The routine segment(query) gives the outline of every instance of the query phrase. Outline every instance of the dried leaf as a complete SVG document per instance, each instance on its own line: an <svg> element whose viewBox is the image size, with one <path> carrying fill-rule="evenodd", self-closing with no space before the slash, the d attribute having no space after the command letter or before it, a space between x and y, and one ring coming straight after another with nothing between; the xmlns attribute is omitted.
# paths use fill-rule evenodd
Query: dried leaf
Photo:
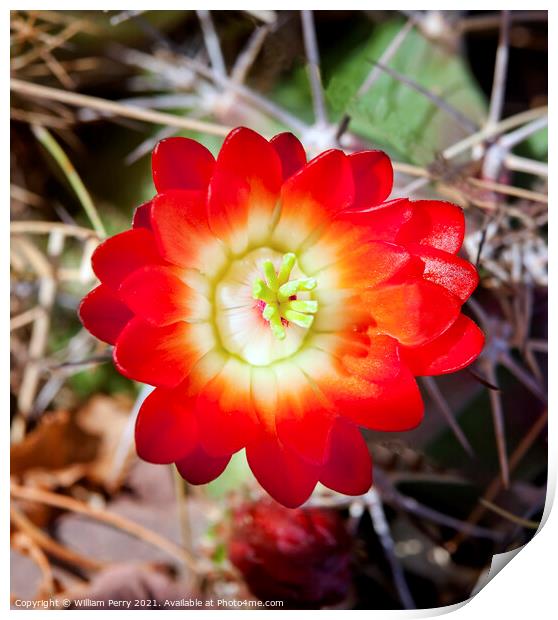
<svg viewBox="0 0 558 620"><path fill-rule="evenodd" d="M93 484L113 490L128 470L122 467L118 475L118 479L114 479L113 468L114 456L127 424L131 403L126 399L117 399L106 396L95 396L83 408L74 414L64 411L58 411L44 416L38 426L19 443L11 446L11 473L26 483L39 486L43 488L68 487L82 478Z"/></svg>
<svg viewBox="0 0 558 620"><path fill-rule="evenodd" d="M10 458L11 474L18 477L22 477L34 470L46 470L51 471L62 470L72 465L90 462L95 458L101 439L87 432L78 425L74 417L68 411L58 411L43 417L40 424L24 438L22 442L12 445Z"/></svg>

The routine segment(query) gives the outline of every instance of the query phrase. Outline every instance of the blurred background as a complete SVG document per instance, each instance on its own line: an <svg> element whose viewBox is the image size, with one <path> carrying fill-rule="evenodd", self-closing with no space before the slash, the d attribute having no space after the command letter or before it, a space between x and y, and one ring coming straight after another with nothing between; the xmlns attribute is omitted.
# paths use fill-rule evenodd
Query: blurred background
<svg viewBox="0 0 558 620"><path fill-rule="evenodd" d="M391 609L437 607L463 601L482 584L493 555L524 545L536 531L544 506L546 489L547 231L547 12L522 11L484 12L304 11L12 11L11 16L11 486L12 600L71 600L73 606L92 606L98 601L139 599L143 608L192 606L191 600L220 602L221 609L253 601L279 601L291 608ZM375 486L365 497L346 498L319 487L304 508L290 512L264 497L239 453L219 480L203 487L187 487L169 467L140 463L133 448L133 420L146 389L120 376L112 366L109 348L83 331L75 313L80 298L96 284L89 258L101 239L128 228L134 207L153 196L149 154L158 140L173 135L192 136L216 153L229 128L244 124L268 136L288 129L302 139L310 157L328 148L383 148L393 158L396 177L393 195L448 199L464 207L468 227L462 255L478 265L482 283L464 310L482 326L488 338L483 355L471 368L449 376L420 380L427 407L424 424L410 433L366 435L375 464Z"/></svg>

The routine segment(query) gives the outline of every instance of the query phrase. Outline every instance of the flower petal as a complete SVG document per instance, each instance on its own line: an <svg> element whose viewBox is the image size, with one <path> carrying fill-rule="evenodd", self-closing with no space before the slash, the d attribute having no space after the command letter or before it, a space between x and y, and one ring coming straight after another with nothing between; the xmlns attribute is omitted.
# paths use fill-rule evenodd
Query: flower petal
<svg viewBox="0 0 558 620"><path fill-rule="evenodd" d="M270 142L273 147L277 152L281 161L282 166L283 180L285 181L302 168L306 163L306 154L303 146L299 140L290 132L284 132L273 137Z"/></svg>
<svg viewBox="0 0 558 620"><path fill-rule="evenodd" d="M171 189L205 190L207 186L215 164L214 158L208 149L201 144L191 139L182 137L172 137L160 141L156 146L152 155L152 166L153 180L158 193Z"/></svg>
<svg viewBox="0 0 558 620"><path fill-rule="evenodd" d="M204 194L200 192L181 190L171 190L158 195L152 200L152 222L155 238L162 255L170 262L183 267L196 269L211 275L220 270L226 261L226 254L222 243L213 236L208 227L205 198Z"/></svg>
<svg viewBox="0 0 558 620"><path fill-rule="evenodd" d="M144 228L152 231L151 218L151 207L152 201L148 201L135 209L132 222L132 228Z"/></svg>
<svg viewBox="0 0 558 620"><path fill-rule="evenodd" d="M464 239L465 225L463 210L450 202L430 200L420 200L410 202L413 209L413 215L410 221L402 226L397 237L397 242L402 244L411 243L418 243L422 245L427 245L455 255L460 249Z"/></svg>
<svg viewBox="0 0 558 620"><path fill-rule="evenodd" d="M309 237L319 234L331 222L331 216L350 207L354 198L354 184L352 170L347 157L341 150L328 150L306 164L303 168L284 183L281 194L281 210L280 217L272 236L272 244L282 251L297 251Z"/></svg>
<svg viewBox="0 0 558 620"><path fill-rule="evenodd" d="M268 433L274 434L276 431L275 421L279 394L279 388L276 374L272 366L251 366L251 391L253 406L261 428Z"/></svg>
<svg viewBox="0 0 558 620"><path fill-rule="evenodd" d="M425 266L423 278L443 287L464 302L468 299L478 285L479 277L476 268L469 262L453 254L428 246L416 244L407 244L407 249L415 256L419 257L423 262Z"/></svg>
<svg viewBox="0 0 558 620"><path fill-rule="evenodd" d="M356 424L373 430L385 432L397 432L411 430L421 423L424 413L424 406L422 398L414 377L406 368L402 367L398 376L393 380L376 383L370 382L358 377L346 376L338 386L332 385L330 389L335 389L337 393L336 401L342 415Z"/></svg>
<svg viewBox="0 0 558 620"><path fill-rule="evenodd" d="M332 431L330 454L328 461L320 470L320 482L329 488L343 494L354 496L366 493L372 484L372 464L369 451L360 431L355 425L339 418Z"/></svg>
<svg viewBox="0 0 558 620"><path fill-rule="evenodd" d="M296 508L306 501L311 494L318 480L318 468L306 462L278 442L272 435L263 434L246 447L246 453L249 466L261 486L278 502L289 508Z"/></svg>
<svg viewBox="0 0 558 620"><path fill-rule="evenodd" d="M186 321L207 320L212 312L207 298L185 284L178 276L179 270L172 267L150 265L135 271L123 281L118 292L120 297L136 315L156 325L164 326L180 321Z"/></svg>
<svg viewBox="0 0 558 620"><path fill-rule="evenodd" d="M276 151L267 140L252 130L241 127L232 131L225 140L218 156L212 178L209 185L208 208L210 227L215 235L226 242L236 252L243 251L249 241L253 243L261 242L267 238L271 220L279 194L282 181L282 171L281 162Z"/></svg>
<svg viewBox="0 0 558 620"><path fill-rule="evenodd" d="M348 208L353 203L355 192L352 170L346 155L341 150L331 149L321 154L309 162L295 175L285 183L282 193L282 208L287 211L295 209L300 210L304 204L309 202L319 206L322 210L332 215Z"/></svg>
<svg viewBox="0 0 558 620"><path fill-rule="evenodd" d="M92 257L93 270L101 281L116 291L124 279L134 271L148 264L160 264L164 262L159 253L152 233L144 228L136 228L116 235L108 239L98 246Z"/></svg>
<svg viewBox="0 0 558 620"><path fill-rule="evenodd" d="M381 286L361 294L364 301L369 304L370 311L379 331L396 339L403 345L412 346L417 346L433 340L444 332L458 317L461 307L459 300L440 286L424 280L413 280L405 283Z"/></svg>
<svg viewBox="0 0 558 620"><path fill-rule="evenodd" d="M290 362L275 365L274 370L277 378L278 394L275 415L276 427L278 439L286 446L291 449L304 459L317 464L321 464L326 460L329 449L329 438L335 415L332 405L327 399L309 380L305 373Z"/></svg>
<svg viewBox="0 0 558 620"><path fill-rule="evenodd" d="M399 345L396 340L388 336L382 335L375 335L371 331L365 350L365 354L356 354L352 351L344 355L342 350L338 350L334 353L340 357L344 368L351 375L357 376L376 383L380 383L386 381L391 381L397 377L401 370L401 362L399 352Z"/></svg>
<svg viewBox="0 0 558 620"><path fill-rule="evenodd" d="M340 348L332 341L328 347L327 340L320 335L313 350L309 348L298 357L305 359L304 371L309 373L314 383L333 404L340 415L361 426L383 431L397 431L408 430L418 425L423 417L423 402L415 380L407 368L400 363L392 340L382 336L376 336L370 339L371 354L364 356L359 355L358 347L350 344ZM382 369L381 356L385 356L386 367Z"/></svg>
<svg viewBox="0 0 558 620"><path fill-rule="evenodd" d="M135 430L136 451L141 458L152 463L163 464L171 463L182 458L193 450L197 442L197 427L193 409L193 399L187 399L181 391L156 388L144 401L138 414Z"/></svg>
<svg viewBox="0 0 558 620"><path fill-rule="evenodd" d="M189 324L182 322L162 327L156 327L136 316L125 327L118 338L114 351L114 361L118 370L126 377L152 385L164 387L178 386L189 373L194 364L216 345L211 328L206 324Z"/></svg>
<svg viewBox="0 0 558 620"><path fill-rule="evenodd" d="M251 379L250 366L234 358L230 358L216 377L200 390L196 404L200 434L200 441L205 451L212 456L221 456L233 453L246 446L252 439L257 429L257 419L252 402L251 391Z"/></svg>
<svg viewBox="0 0 558 620"><path fill-rule="evenodd" d="M383 151L375 150L363 151L349 155L349 161L353 171L355 190L355 198L351 208L355 210L368 209L384 202L392 191L393 181L393 169L390 159Z"/></svg>
<svg viewBox="0 0 558 620"><path fill-rule="evenodd" d="M202 447L198 444L195 449L186 456L176 462L176 466L181 476L191 484L196 485L207 484L221 475L230 461L231 455L227 455L219 457L213 457L207 454Z"/></svg>
<svg viewBox="0 0 558 620"><path fill-rule="evenodd" d="M352 211L340 213L335 220L347 223L354 227L358 227L361 231L361 235L364 240L375 241L384 241L394 243L398 242L398 236L401 229L412 220L414 213L414 209L411 202L407 199L402 198L390 201L370 210L357 212Z"/></svg>
<svg viewBox="0 0 558 620"><path fill-rule="evenodd" d="M414 375L419 376L439 375L457 371L471 364L482 351L484 344L484 335L477 325L465 315L461 314L448 330L436 339L419 347L400 347L402 359Z"/></svg>
<svg viewBox="0 0 558 620"><path fill-rule="evenodd" d="M409 252L401 246L381 241L370 241L348 248L339 254L339 260L326 268L310 274L318 279L320 291L326 289L353 289L360 290L373 287L392 278L408 265L411 259ZM311 250L304 255L306 260L318 265L319 261L314 255Z"/></svg>
<svg viewBox="0 0 558 620"><path fill-rule="evenodd" d="M78 311L79 318L86 329L91 332L94 336L110 344L114 344L123 328L133 316L133 314L128 307L121 302L116 295L108 286L101 284L85 296L81 302Z"/></svg>

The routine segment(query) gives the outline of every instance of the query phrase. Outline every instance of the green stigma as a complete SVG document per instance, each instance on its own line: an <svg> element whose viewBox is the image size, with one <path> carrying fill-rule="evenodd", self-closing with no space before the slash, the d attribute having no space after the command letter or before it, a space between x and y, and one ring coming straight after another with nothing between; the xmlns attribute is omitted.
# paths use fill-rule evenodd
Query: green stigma
<svg viewBox="0 0 558 620"><path fill-rule="evenodd" d="M318 304L317 300L297 299L299 293L311 291L316 288L317 282L315 278L301 278L289 280L292 271L296 262L296 256L292 253L288 253L283 256L280 268L277 273L271 260L265 260L262 265L265 279L257 278L253 285L252 293L254 298L266 303L261 316L268 321L273 334L277 339L282 340L286 337L284 322L292 323L307 329L313 324L314 316L318 309Z"/></svg>

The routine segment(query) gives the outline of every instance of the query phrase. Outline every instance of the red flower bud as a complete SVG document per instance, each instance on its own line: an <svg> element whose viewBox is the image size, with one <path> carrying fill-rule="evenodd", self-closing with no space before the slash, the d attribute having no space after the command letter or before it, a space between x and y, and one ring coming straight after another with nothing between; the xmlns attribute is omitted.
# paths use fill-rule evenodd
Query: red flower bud
<svg viewBox="0 0 558 620"><path fill-rule="evenodd" d="M252 593L261 600L283 601L286 608L312 608L339 603L346 598L351 583L350 566L351 542L339 513L333 510L313 508L286 509L275 502L263 500L251 504L247 504L235 511L229 547L229 556L232 563L239 569Z"/></svg>

